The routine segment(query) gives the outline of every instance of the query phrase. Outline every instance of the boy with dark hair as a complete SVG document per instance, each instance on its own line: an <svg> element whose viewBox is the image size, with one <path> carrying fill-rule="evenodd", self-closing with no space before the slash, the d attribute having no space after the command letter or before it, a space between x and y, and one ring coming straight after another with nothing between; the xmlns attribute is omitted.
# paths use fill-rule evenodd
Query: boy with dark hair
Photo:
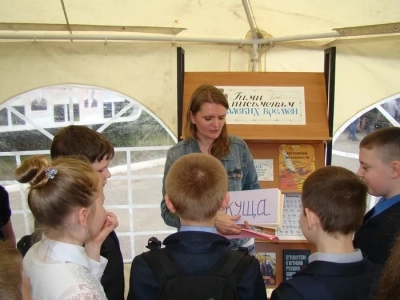
<svg viewBox="0 0 400 300"><path fill-rule="evenodd" d="M371 293L371 284L378 280L379 269L375 269L370 261L364 257L359 249L354 249L352 239L354 232L360 227L366 207L367 186L352 172L344 168L329 166L317 170L310 174L303 184L302 197L303 212L300 218L300 225L304 235L316 248L317 252L310 255L308 265L289 280L282 283L273 291L271 300L299 300L322 299L326 300L367 299Z"/></svg>
<svg viewBox="0 0 400 300"><path fill-rule="evenodd" d="M114 148L107 138L101 134L89 128L84 126L70 125L58 131L53 140L50 151L51 157L53 159L62 156L72 156L81 155L87 158L92 164L93 169L101 174L105 185L107 180L111 175L109 172L108 168L110 161L114 156Z"/></svg>
<svg viewBox="0 0 400 300"><path fill-rule="evenodd" d="M365 216L361 227L356 233L354 239L354 246L361 249L373 263L377 263L384 264L389 256L391 248L395 240L400 228L400 128L396 127L390 127L374 131L365 137L360 143L360 151L359 155L360 167L357 173L365 182L368 186L368 193L377 197L381 197L378 203Z"/></svg>
<svg viewBox="0 0 400 300"><path fill-rule="evenodd" d="M91 163L93 170L99 173L100 178L103 182L103 186L106 184L107 180L111 175L108 168L110 161L114 155L114 148L107 138L101 134L85 126L70 125L60 130L54 137L51 147L50 153L52 159L63 156L75 156L80 155L86 157ZM115 300L124 300L124 280L123 259L118 238L114 230L104 241L101 248L101 256L107 258L108 262L101 279L101 283L108 299ZM18 243L18 247L24 255L30 247L31 236L25 237Z"/></svg>
<svg viewBox="0 0 400 300"><path fill-rule="evenodd" d="M128 300L153 299L200 299L200 293L206 299L221 299L212 294L202 294L214 290L214 286L204 284L211 275L210 270L218 272L225 269L232 258L240 257L238 262L230 273L235 275L237 280L233 281L230 276L225 277L238 299L266 300L266 291L258 261L247 253L229 250L229 240L217 233L215 226L215 219L218 211L226 208L229 201L227 172L219 160L210 155L197 153L183 156L176 161L169 170L166 180L166 192L165 201L169 210L179 215L181 227L180 231L169 236L163 242L165 248L150 251L136 256L132 262ZM172 263L179 271L178 277L168 276L166 271ZM172 293L179 291L176 297L170 298ZM226 296L219 294L225 299L231 299ZM214 283L219 280L212 277ZM243 272L236 272L239 268Z"/></svg>

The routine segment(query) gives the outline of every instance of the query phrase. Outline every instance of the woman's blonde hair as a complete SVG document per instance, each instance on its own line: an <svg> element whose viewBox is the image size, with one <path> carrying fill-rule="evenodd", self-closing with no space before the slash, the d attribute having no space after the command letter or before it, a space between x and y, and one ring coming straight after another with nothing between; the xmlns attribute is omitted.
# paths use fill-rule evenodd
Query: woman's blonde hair
<svg viewBox="0 0 400 300"><path fill-rule="evenodd" d="M198 87L194 92L191 97L189 106L187 112L187 116L184 133L185 138L189 138L198 139L197 133L197 129L196 125L191 122L190 117L191 112L194 115L199 111L204 103L212 103L221 105L227 109L229 109L229 105L227 100L223 93L219 89L214 86L205 84ZM228 154L230 146L226 123L225 123L218 138L214 140L210 148L210 154L219 159L220 159Z"/></svg>

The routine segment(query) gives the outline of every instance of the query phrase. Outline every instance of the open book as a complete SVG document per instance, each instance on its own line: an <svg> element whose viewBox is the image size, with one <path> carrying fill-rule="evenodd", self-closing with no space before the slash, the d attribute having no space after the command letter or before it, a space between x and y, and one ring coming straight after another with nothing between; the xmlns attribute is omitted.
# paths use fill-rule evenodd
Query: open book
<svg viewBox="0 0 400 300"><path fill-rule="evenodd" d="M229 204L225 211L225 213L232 216L236 216L240 215L242 217L235 223L243 225L245 220L251 225L260 225L264 227L270 227L277 228L281 226L283 209L283 196L279 188L271 188L269 189L262 189L241 191L229 192L230 198Z"/></svg>

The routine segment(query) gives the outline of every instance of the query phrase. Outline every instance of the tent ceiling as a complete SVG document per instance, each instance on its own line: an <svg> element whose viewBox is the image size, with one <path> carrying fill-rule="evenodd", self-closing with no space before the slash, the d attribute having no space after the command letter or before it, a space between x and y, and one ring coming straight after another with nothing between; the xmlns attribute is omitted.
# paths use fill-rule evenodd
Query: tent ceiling
<svg viewBox="0 0 400 300"><path fill-rule="evenodd" d="M97 0L65 0L65 7L68 18L70 24L133 26L151 26L187 28L178 36L206 36L243 38L249 30L249 26L241 0L222 0L216 1L196 0L153 0L141 1L115 0L111 1ZM255 22L259 28L275 37L308 34L323 32L331 32L335 28L396 22L400 21L400 4L399 0L330 1L324 0L315 1L311 0L283 0L279 1L249 0L255 17ZM15 0L3 2L0 11L0 22L15 23L33 23L62 24L66 23L61 1L29 0Z"/></svg>

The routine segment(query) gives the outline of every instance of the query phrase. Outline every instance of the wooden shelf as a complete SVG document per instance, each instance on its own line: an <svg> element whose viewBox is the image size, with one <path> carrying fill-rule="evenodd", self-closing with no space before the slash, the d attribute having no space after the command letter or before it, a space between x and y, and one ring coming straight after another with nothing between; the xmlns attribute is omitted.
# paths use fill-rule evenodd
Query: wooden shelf
<svg viewBox="0 0 400 300"><path fill-rule="evenodd" d="M238 136L245 140L252 154L255 159L273 159L273 181L260 181L261 188L274 188L279 187L280 172L279 165L279 146L283 144L310 144L314 147L315 161L315 169L325 166L325 144L332 139L329 134L325 81L323 73L306 73L256 72L252 73L246 72L228 72L222 73L218 72L212 73L194 72L196 73L184 73L184 88L182 108L183 113L182 124L186 123L185 113L189 105L191 95L198 86L204 84L211 84L217 86L265 86L304 87L306 125L247 125L227 124L229 134ZM283 249L308 249L315 252L315 247L306 240L282 240L276 241L256 240L255 245L256 252L271 252L276 253L276 286L283 280ZM301 193L297 190L281 190L285 194ZM183 132L178 133L183 137Z"/></svg>
<svg viewBox="0 0 400 300"><path fill-rule="evenodd" d="M228 124L228 130L229 134L236 135L246 140L269 141L316 141L323 143L332 140L329 136L327 113L327 105L325 87L325 82L323 73L300 73L294 72L290 73L274 72L232 72L224 73L214 72L212 73L194 72L185 73L185 78L183 108L183 112L186 112L192 94L198 86L205 83L220 86L297 86L303 86L305 93L306 119L306 125L246 125ZM183 124L186 124L186 116L183 114Z"/></svg>

